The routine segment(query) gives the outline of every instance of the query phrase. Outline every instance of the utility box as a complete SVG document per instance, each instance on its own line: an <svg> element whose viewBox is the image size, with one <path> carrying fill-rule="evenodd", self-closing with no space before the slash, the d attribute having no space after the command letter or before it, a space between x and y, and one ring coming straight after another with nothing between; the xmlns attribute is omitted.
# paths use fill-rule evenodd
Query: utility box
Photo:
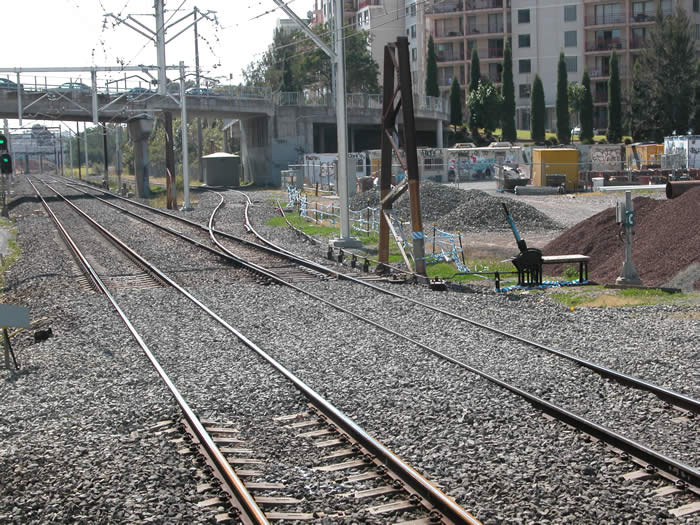
<svg viewBox="0 0 700 525"><path fill-rule="evenodd" d="M579 158L579 153L577 149L569 148L546 149L532 149L532 184L536 186L559 186L563 183L567 191L576 191L578 184Z"/></svg>
<svg viewBox="0 0 700 525"><path fill-rule="evenodd" d="M219 186L230 187L239 186L241 164L239 156L223 152L217 152L200 158L203 166L204 180L205 184L209 186Z"/></svg>
<svg viewBox="0 0 700 525"><path fill-rule="evenodd" d="M626 146L626 161L628 169L635 170L644 169L641 167L656 164L660 164L660 156L664 154L664 144L648 143L637 143Z"/></svg>

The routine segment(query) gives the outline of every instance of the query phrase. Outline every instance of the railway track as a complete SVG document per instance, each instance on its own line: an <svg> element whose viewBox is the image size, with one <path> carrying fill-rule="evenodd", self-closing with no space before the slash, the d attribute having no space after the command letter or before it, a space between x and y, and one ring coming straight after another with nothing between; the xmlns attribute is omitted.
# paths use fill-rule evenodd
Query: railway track
<svg viewBox="0 0 700 525"><path fill-rule="evenodd" d="M175 290L267 363L313 405L316 415L304 412L278 417L275 421L290 421L289 429L305 428L302 438L322 437L322 441L314 443L314 447L328 451L320 460L342 461L318 466L317 470L322 473L353 470L353 474L344 478L345 483L370 483L374 487L350 492L362 509L370 497L391 497L391 501L367 507L366 511L372 515L382 516L388 513L409 514L409 523L479 523L475 519L384 446L215 312L123 242L51 186L45 183L50 190L131 260L135 260L171 289ZM75 241L33 183L32 185L45 207L99 292L106 296L180 407L191 446L182 452L198 450L203 458L198 464L207 466L220 484L202 483L202 491L215 490L217 495L206 499L202 506L221 504L225 495L232 506L232 512L218 514L218 520L239 520L244 523L266 523L270 520L309 520L323 516L323 512L285 512L279 510L279 506L301 504L300 500L291 497L252 495L251 491L278 491L285 488L283 484L252 481L247 484L240 478L261 476L262 472L242 468L243 476L238 476L233 465L253 465L263 463L256 458L236 456L250 454L252 449L218 445L244 445L245 441L233 436L239 434L236 428L209 423L209 427L198 418L162 367L151 348L146 344L144 335L138 331L108 287ZM123 263L115 260L117 267Z"/></svg>
<svg viewBox="0 0 700 525"><path fill-rule="evenodd" d="M669 479L678 484L679 488L686 488L697 493L697 469L683 464L623 436L582 418L543 399L530 395L519 388L497 379L415 340L394 332L394 334L420 347L484 377L521 396L542 410L604 442L626 455L630 454L635 457L647 475L658 470ZM452 318L460 322L466 322L506 337L510 337L524 344L569 360L622 383L645 391L649 391L670 402L685 409L692 414L696 412L698 403L693 399L616 372L579 359L572 355L496 329L418 301L372 286L377 290L403 300L408 300L422 307L427 308ZM352 280L352 278L337 271L320 266L319 271L325 271L338 277ZM214 236L213 213L209 226L210 234ZM270 275L271 279L277 279L282 282L282 277ZM377 324L365 319L365 322L378 326ZM287 250L279 250L282 254Z"/></svg>

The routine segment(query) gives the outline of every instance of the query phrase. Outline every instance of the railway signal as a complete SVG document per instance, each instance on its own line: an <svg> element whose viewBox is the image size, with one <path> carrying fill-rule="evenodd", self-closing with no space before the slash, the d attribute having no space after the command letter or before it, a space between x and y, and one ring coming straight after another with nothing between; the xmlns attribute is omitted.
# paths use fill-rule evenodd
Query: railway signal
<svg viewBox="0 0 700 525"><path fill-rule="evenodd" d="M3 152L0 155L0 172L4 175L12 173L12 161L11 157L8 152L8 144L6 136L0 133L0 152Z"/></svg>

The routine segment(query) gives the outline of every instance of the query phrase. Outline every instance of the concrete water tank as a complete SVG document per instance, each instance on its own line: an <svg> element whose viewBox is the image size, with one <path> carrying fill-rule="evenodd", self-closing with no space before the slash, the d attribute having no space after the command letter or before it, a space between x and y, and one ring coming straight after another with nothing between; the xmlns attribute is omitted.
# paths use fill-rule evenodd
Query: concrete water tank
<svg viewBox="0 0 700 525"><path fill-rule="evenodd" d="M203 166L204 180L205 184L209 186L224 186L228 187L239 186L241 164L239 156L223 152L217 152L200 158Z"/></svg>

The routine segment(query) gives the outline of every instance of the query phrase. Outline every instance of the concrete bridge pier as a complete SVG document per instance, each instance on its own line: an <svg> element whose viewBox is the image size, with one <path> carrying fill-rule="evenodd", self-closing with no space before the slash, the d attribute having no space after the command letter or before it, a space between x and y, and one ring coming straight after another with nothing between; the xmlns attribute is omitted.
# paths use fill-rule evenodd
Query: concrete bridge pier
<svg viewBox="0 0 700 525"><path fill-rule="evenodd" d="M153 129L154 121L152 117L147 117L130 120L128 123L128 129L131 140L133 144L134 154L134 162L136 185L136 193L139 198L146 198L150 195L149 184L150 164L148 142L149 137Z"/></svg>

